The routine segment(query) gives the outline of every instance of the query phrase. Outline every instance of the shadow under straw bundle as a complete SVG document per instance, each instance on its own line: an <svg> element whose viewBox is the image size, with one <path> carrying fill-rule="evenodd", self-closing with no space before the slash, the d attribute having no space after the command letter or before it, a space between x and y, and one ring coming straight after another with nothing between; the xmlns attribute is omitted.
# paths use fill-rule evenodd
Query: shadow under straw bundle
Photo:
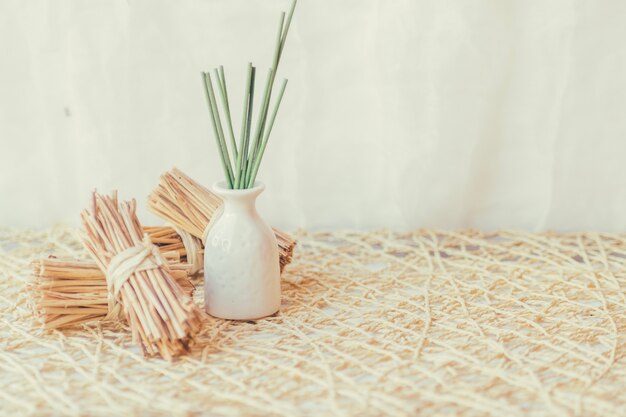
<svg viewBox="0 0 626 417"><path fill-rule="evenodd" d="M84 210L81 214L84 230L83 243L102 271L106 271L109 302L115 304L119 302L122 306L135 341L139 343L145 354L160 354L163 358L168 359L188 351L190 342L200 326L201 312L191 299L176 282L166 262L144 232L136 216L136 201L118 203L116 194L105 196L94 193L91 210Z"/></svg>
<svg viewBox="0 0 626 417"><path fill-rule="evenodd" d="M205 236L209 223L223 203L221 199L178 169L175 168L161 175L159 184L152 192L149 197L149 207L151 211L179 228L204 241ZM291 262L296 241L287 234L276 229L273 229L278 243L280 268L281 272L285 266Z"/></svg>

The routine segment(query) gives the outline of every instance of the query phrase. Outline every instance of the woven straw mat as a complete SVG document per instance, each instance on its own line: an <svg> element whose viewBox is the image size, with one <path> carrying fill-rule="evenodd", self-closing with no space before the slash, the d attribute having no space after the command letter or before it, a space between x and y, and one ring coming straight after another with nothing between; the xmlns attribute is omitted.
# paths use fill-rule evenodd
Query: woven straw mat
<svg viewBox="0 0 626 417"><path fill-rule="evenodd" d="M297 234L299 242L294 259L283 275L282 311L276 316L252 322L236 322L207 318L192 352L170 363L156 358L144 359L123 324L95 323L64 332L44 332L33 315L32 298L26 289L32 260L51 253L86 258L71 228L59 226L41 232L0 229L0 416L43 415L92 416L229 416L240 415L289 416L526 416L625 416L626 408L626 236L594 233L573 234L420 230L410 233L341 231ZM202 303L202 290L198 290L195 301Z"/></svg>

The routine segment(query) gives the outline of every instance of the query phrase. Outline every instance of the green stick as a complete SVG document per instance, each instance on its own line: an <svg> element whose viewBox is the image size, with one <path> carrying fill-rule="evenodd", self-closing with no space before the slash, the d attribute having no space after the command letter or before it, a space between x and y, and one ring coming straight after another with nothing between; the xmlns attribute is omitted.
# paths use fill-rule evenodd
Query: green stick
<svg viewBox="0 0 626 417"><path fill-rule="evenodd" d="M244 147L246 132L246 124L249 108L249 102L250 90L252 71L252 63L249 63L248 66L246 80L246 90L245 90L243 106L241 127L240 132L240 138L239 151L237 160L236 164L235 175L236 176L235 181L234 188L239 190L241 179L241 168L243 164L244 152Z"/></svg>
<svg viewBox="0 0 626 417"><path fill-rule="evenodd" d="M283 51L284 46L290 26L293 14L296 6L297 0L293 0L292 3L287 20L286 26L284 32L284 33L281 38L280 50L278 58L279 60L282 53L282 49Z"/></svg>
<svg viewBox="0 0 626 417"><path fill-rule="evenodd" d="M254 161L253 171L249 182L247 186L249 188L253 187L262 158L274 124L275 119L283 97L287 84L288 80L284 79L278 98L273 111L272 116L269 123L267 127L267 131L264 137L260 150L259 154Z"/></svg>
<svg viewBox="0 0 626 417"><path fill-rule="evenodd" d="M278 63L280 59L282 39L283 30L285 21L285 12L282 12L279 24L279 28L276 41L274 54L273 61L273 68L277 70Z"/></svg>
<svg viewBox="0 0 626 417"><path fill-rule="evenodd" d="M227 90L225 77L224 74L223 66L219 66L219 72L215 68L215 75L217 79L221 94L223 107L225 111L226 117L228 124L229 131L233 153L234 162L236 163L238 157L238 153L232 122Z"/></svg>
<svg viewBox="0 0 626 417"><path fill-rule="evenodd" d="M232 178L231 174L228 169L228 166L230 162L224 155L222 144L220 140L220 136L217 129L217 123L215 118L215 114L213 110L213 106L211 102L211 93L212 89L210 75L204 71L202 74L202 80L204 83L204 91L206 95L207 103L209 107L209 113L211 113L211 123L213 127L213 132L215 136L215 141L217 142L217 146L220 152L220 158L222 161L222 167L224 170L224 176L228 184L232 189Z"/></svg>
<svg viewBox="0 0 626 417"><path fill-rule="evenodd" d="M248 159L248 165L246 171L246 177L245 184L248 184L251 175L252 169L252 163L256 157L260 143L259 132L261 132L262 127L264 120L262 116L268 104L269 95L267 94L270 83L273 77L272 76L273 70L270 68L268 72L265 90L266 93L261 107L259 113L257 124L257 135L255 135L251 154Z"/></svg>
<svg viewBox="0 0 626 417"><path fill-rule="evenodd" d="M254 150L256 155L256 153L263 137L263 132L266 120L274 82L280 58L281 44L285 17L285 13L282 11L277 34L272 67L270 68L271 76L268 80L269 81L266 85L264 93L264 104L260 110L258 117L257 129L254 137L255 139L255 146Z"/></svg>
<svg viewBox="0 0 626 417"><path fill-rule="evenodd" d="M274 55L273 66L270 70L271 76L266 85L264 97L264 104L260 110L259 119L259 123L257 123L257 129L255 137L255 142L254 153L251 161L255 162L260 151L262 145L271 96L274 82L284 45L289 29L291 21L296 5L296 0L293 0L290 11L285 25L285 12L281 13L279 25L279 29L277 34ZM250 184L252 174L252 170L248 169L246 177L246 183Z"/></svg>
<svg viewBox="0 0 626 417"><path fill-rule="evenodd" d="M216 101L211 77L209 73L204 73L205 83L208 95L211 110L214 122L215 133L218 138L218 144L222 155L223 163L226 167L227 175L226 177L229 188L233 188L233 173L227 146L224 138L224 134Z"/></svg>
<svg viewBox="0 0 626 417"><path fill-rule="evenodd" d="M249 157L248 153L249 149L250 137L252 121L253 103L255 85L256 71L256 67L252 67L252 74L250 88L250 94L249 98L247 119L246 126L246 135L244 149L244 155L243 166L241 167L240 180L240 188L245 188L246 183L245 180L248 166L249 162Z"/></svg>

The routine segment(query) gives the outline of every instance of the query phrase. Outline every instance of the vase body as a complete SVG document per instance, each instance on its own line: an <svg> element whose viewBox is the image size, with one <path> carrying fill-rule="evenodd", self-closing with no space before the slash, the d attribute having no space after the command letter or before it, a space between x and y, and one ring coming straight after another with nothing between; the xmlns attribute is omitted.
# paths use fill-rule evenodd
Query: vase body
<svg viewBox="0 0 626 417"><path fill-rule="evenodd" d="M238 320L247 320L256 319L271 315L279 310L281 300L279 257L276 238L271 228L258 214L256 208L256 199L265 187L258 181L252 189L236 190L227 188L224 182L218 182L213 187L214 192L222 198L224 203L220 212L215 214L209 225L206 235L204 254L204 284L205 308L208 314L220 318Z"/></svg>

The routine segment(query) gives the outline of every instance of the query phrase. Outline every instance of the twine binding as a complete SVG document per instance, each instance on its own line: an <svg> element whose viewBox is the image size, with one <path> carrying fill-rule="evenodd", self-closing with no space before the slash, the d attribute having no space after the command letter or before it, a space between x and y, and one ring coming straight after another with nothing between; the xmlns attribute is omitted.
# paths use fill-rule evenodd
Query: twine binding
<svg viewBox="0 0 626 417"><path fill-rule="evenodd" d="M118 301L118 295L121 288L134 274L139 272L159 268L161 265L167 268L167 264L156 246L152 244L150 237L146 234L141 245L131 247L119 253L112 258L107 270L106 276L108 291L108 312L105 320L122 318L122 310L121 305Z"/></svg>
<svg viewBox="0 0 626 417"><path fill-rule="evenodd" d="M190 275L195 275L203 269L203 259L201 255L201 251L202 245L199 239L172 223L168 223L168 226L172 227L181 239L186 252L187 261L191 266Z"/></svg>

